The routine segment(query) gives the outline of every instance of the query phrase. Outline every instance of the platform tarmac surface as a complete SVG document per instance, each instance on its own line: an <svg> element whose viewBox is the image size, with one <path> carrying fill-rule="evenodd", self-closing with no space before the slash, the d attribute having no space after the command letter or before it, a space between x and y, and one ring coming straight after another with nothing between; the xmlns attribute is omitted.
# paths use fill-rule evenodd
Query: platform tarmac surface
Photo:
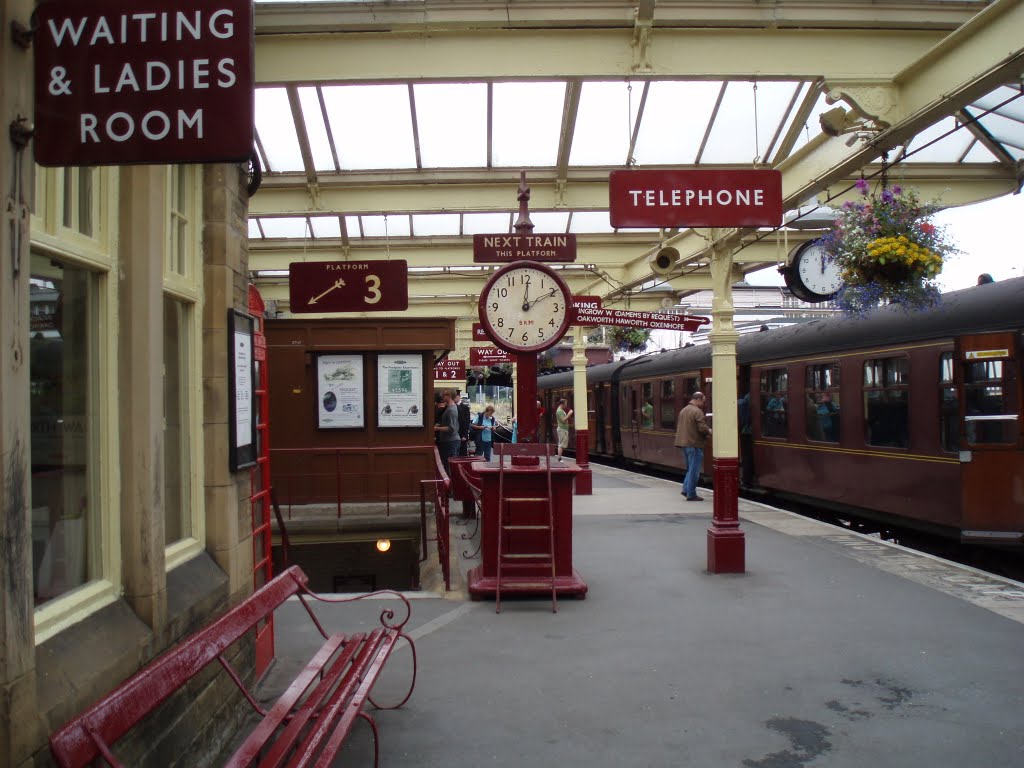
<svg viewBox="0 0 1024 768"><path fill-rule="evenodd" d="M372 712L379 726L381 768L569 766L793 768L938 767L1020 768L1024 761L1024 585L742 500L739 514L746 537L746 574L713 575L706 572L706 530L711 520L713 492L701 488L704 503L685 503L677 483L594 466L594 495L574 497L574 564L590 588L586 599L562 599L553 615L550 598L502 599L502 614L495 615L493 600L469 601L463 575L475 562L459 555L476 545L460 538L466 526L452 526L453 554L460 561L455 588L446 594L418 593L407 628L417 643L419 671L414 695L402 710ZM271 699L320 644L297 601L278 611L277 661L261 687L261 698ZM319 612L329 630L350 631L375 625L380 608L401 605L393 600L322 607ZM394 699L412 669L407 650L398 650L374 691L380 704ZM372 765L371 729L358 721L337 765Z"/></svg>

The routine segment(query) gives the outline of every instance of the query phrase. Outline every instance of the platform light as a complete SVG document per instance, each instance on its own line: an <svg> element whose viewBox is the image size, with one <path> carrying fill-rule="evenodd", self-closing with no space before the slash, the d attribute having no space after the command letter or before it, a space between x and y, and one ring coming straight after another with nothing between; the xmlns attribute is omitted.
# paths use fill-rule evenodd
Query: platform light
<svg viewBox="0 0 1024 768"><path fill-rule="evenodd" d="M390 539L383 538L376 540L376 547L379 552L384 553L390 550L391 546L391 542Z"/></svg>

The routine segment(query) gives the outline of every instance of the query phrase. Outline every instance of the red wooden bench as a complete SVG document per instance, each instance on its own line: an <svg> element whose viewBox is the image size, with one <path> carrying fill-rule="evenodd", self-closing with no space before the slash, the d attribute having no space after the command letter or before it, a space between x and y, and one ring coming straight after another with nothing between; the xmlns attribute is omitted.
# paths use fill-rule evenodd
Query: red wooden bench
<svg viewBox="0 0 1024 768"><path fill-rule="evenodd" d="M216 659L224 668L260 717L226 766L330 766L358 716L369 723L373 734L375 767L379 758L378 735L375 719L363 709L366 701L381 710L402 707L411 695L416 679L416 650L411 638L402 631L412 611L407 600L400 595L407 613L401 622L394 623L394 610L386 609L380 615L381 626L368 632L328 635L308 604L307 598L330 602L348 602L385 593L380 592L348 598L326 598L309 591L307 576L295 565L279 575L225 615L159 657L49 737L51 750L58 764L66 768L83 768L101 756L110 766L121 766L111 747L147 715ZM228 661L225 651L293 595L297 595L324 639L323 645L269 710L261 707ZM398 704L382 708L370 697L374 684L400 637L409 643L413 667L409 690Z"/></svg>

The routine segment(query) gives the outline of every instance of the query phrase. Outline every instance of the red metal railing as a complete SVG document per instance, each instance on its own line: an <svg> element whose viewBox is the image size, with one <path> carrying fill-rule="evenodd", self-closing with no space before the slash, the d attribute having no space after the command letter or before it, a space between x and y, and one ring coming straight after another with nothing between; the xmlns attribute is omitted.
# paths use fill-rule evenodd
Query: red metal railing
<svg viewBox="0 0 1024 768"><path fill-rule="evenodd" d="M428 500L433 502L435 519L436 539L439 562L446 590L451 590L449 545L450 541L449 529L450 511L449 504L451 481L444 469L440 455L435 446L433 454L435 478L420 481L421 505L421 527L423 539L423 554L422 563L427 557L426 518L426 504Z"/></svg>
<svg viewBox="0 0 1024 768"><path fill-rule="evenodd" d="M421 444L383 447L358 446L327 448L273 448L271 452L275 458L274 483L279 501L286 510L286 516L290 520L293 506L319 504L334 504L337 516L341 517L344 503L385 503L385 515L390 516L392 503L403 501L415 503L419 495L418 482L433 477L429 455L436 450L434 446ZM383 456L421 454L424 459L422 471L408 466L393 470L368 470L363 467L350 469L352 462L346 462L347 457L369 458L371 464ZM297 471L289 471L293 467L302 467Z"/></svg>

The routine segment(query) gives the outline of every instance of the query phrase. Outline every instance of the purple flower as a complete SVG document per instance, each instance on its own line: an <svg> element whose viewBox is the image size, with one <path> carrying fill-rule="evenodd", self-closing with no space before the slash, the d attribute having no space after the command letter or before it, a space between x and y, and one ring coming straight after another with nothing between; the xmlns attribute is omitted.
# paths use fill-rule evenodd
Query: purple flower
<svg viewBox="0 0 1024 768"><path fill-rule="evenodd" d="M868 194L869 185L866 179L861 178L857 181L855 185L857 190L862 194Z"/></svg>
<svg viewBox="0 0 1024 768"><path fill-rule="evenodd" d="M898 195L902 193L902 188L898 185L894 185L891 187L893 195Z"/></svg>
<svg viewBox="0 0 1024 768"><path fill-rule="evenodd" d="M892 202L894 198L894 194L893 190L887 189L884 189L881 195L881 199L888 204Z"/></svg>

